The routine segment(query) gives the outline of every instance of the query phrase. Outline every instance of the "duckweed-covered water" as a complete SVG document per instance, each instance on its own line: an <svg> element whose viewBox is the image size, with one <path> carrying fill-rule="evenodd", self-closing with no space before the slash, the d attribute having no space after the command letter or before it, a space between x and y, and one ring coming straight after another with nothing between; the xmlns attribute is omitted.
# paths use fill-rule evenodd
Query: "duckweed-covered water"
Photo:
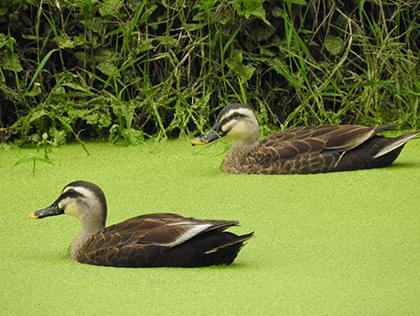
<svg viewBox="0 0 420 316"><path fill-rule="evenodd" d="M221 143L205 148L193 148L187 139L158 144L150 143L132 147L123 147L102 143L88 143L89 157L78 144L53 149L51 155L54 165L38 162L33 176L31 162L12 165L36 149L0 148L0 216L0 284L1 288L0 309L3 315L207 315L411 315L420 313L420 169L420 140L411 141L391 168L326 174L269 176L224 174L218 169L225 146ZM187 269L177 268L129 269L83 265L69 259L66 254L68 246L79 228L77 220L68 216L59 216L36 221L27 218L29 212L52 203L64 185L78 178L98 183L106 193L109 209L108 225L132 216L150 212L174 212L194 217L237 219L243 224L233 230L239 233L255 231L256 237L245 246L233 266Z"/></svg>

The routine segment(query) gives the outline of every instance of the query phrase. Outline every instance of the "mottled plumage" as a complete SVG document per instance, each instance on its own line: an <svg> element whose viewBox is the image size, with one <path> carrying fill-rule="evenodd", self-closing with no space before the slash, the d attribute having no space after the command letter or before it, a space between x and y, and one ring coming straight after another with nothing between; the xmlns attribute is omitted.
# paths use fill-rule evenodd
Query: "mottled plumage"
<svg viewBox="0 0 420 316"><path fill-rule="evenodd" d="M258 142L258 125L253 111L241 104L232 104L222 110L210 132L197 138L192 144L201 144L210 142L224 135L231 136L234 144L224 158L221 167L225 172L236 173L287 174L296 173L300 174L374 168L388 166L396 159L406 142L420 134L419 131L392 138L381 137L378 133L393 128L389 126L383 126L375 128L356 125L330 125L302 127L276 133Z"/></svg>
<svg viewBox="0 0 420 316"><path fill-rule="evenodd" d="M184 217L180 215L167 213L158 213L138 216L126 220L120 223L104 228L106 216L106 201L102 190L94 184L83 181L77 181L67 185L56 201L49 207L30 214L30 218L38 218L66 213L79 217L82 229L73 242L71 248L71 257L82 263L110 266L135 267L158 267L162 266L183 267L192 267L225 264L229 264L233 262L245 241L252 237L253 233L239 236L223 230L229 227L238 225L238 221L220 220L203 220Z"/></svg>

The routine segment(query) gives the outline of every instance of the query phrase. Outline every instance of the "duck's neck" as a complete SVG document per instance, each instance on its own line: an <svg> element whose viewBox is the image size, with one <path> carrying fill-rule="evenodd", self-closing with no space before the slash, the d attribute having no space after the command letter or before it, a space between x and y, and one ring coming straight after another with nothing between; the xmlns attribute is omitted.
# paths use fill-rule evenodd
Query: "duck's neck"
<svg viewBox="0 0 420 316"><path fill-rule="evenodd" d="M88 239L93 235L104 229L104 225L103 222L91 217L85 216L82 215L80 218L81 228L80 232L74 239L71 245L70 254L72 259L77 259L78 252Z"/></svg>
<svg viewBox="0 0 420 316"><path fill-rule="evenodd" d="M226 154L223 160L221 167L224 171L232 173L243 173L248 171L245 169L249 167L246 164L246 158L249 152L252 152L258 144L257 140L247 143L241 142L243 143L233 143L230 149Z"/></svg>
<svg viewBox="0 0 420 316"><path fill-rule="evenodd" d="M251 137L250 137L244 140L238 141L234 141L232 144L232 149L235 148L246 148L250 146L255 146L258 142L258 135L256 135Z"/></svg>
<svg viewBox="0 0 420 316"><path fill-rule="evenodd" d="M259 142L255 139L256 140L251 140L247 142L239 142L241 143L235 142L233 143L228 153L228 155L242 156L246 154L251 150L253 150L258 143Z"/></svg>

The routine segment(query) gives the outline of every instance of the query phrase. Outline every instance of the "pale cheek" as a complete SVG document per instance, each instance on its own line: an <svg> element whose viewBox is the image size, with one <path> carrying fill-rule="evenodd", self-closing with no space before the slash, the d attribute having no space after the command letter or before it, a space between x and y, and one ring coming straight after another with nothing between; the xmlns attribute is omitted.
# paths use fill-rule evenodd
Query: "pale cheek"
<svg viewBox="0 0 420 316"><path fill-rule="evenodd" d="M246 139L249 137L249 132L244 124L242 122L237 124L229 131L228 136L232 137L231 138L239 140Z"/></svg>
<svg viewBox="0 0 420 316"><path fill-rule="evenodd" d="M237 125L237 121L236 120L232 120L230 121L226 124L222 126L222 131L225 132L231 130L232 130L232 129L235 125L236 123Z"/></svg>
<svg viewBox="0 0 420 316"><path fill-rule="evenodd" d="M80 216L80 212L79 208L78 208L76 203L72 203L68 205L67 205L64 211L64 212L66 215L70 215L78 217Z"/></svg>

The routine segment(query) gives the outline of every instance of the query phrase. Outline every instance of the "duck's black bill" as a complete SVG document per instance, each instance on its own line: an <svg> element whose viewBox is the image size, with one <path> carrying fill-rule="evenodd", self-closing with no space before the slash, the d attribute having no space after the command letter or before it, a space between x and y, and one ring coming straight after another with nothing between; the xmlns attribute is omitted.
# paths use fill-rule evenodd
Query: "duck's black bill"
<svg viewBox="0 0 420 316"><path fill-rule="evenodd" d="M192 145L200 145L209 143L217 139L224 135L222 135L214 130L211 130L209 133L201 135L192 141Z"/></svg>
<svg viewBox="0 0 420 316"><path fill-rule="evenodd" d="M29 214L29 218L33 219L37 219L50 216L54 216L64 214L64 210L60 209L54 202L54 204L48 207L34 212Z"/></svg>

